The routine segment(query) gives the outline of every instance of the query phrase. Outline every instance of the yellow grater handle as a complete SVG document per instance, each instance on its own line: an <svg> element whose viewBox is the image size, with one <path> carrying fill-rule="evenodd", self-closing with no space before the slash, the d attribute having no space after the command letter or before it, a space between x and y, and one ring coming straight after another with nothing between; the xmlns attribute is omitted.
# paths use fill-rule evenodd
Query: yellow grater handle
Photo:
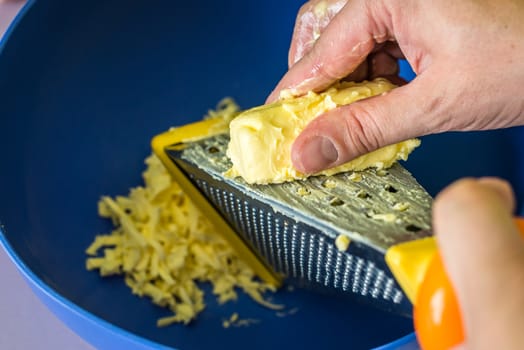
<svg viewBox="0 0 524 350"><path fill-rule="evenodd" d="M214 118L201 121L175 128L154 137L151 143L153 151L166 167L174 179L199 208L214 225L223 238L227 241L239 256L254 272L263 281L275 287L279 287L282 283L282 277L275 272L252 250L247 245L235 232L203 195L192 183L169 157L166 153L166 147L193 141L207 137L210 137L228 130L227 125L219 118Z"/></svg>
<svg viewBox="0 0 524 350"><path fill-rule="evenodd" d="M445 271L435 240L432 237L396 245L390 248L386 254L386 262L401 287L414 305L414 322L418 340L423 350L439 350L448 349L460 344L464 341L464 333L460 310L453 287ZM524 239L524 218L516 218L515 221L520 233Z"/></svg>

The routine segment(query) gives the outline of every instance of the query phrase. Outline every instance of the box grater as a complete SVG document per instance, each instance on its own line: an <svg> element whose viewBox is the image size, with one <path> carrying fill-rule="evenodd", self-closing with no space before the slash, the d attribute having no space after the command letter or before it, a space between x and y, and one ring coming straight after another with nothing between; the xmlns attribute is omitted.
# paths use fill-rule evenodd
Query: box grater
<svg viewBox="0 0 524 350"><path fill-rule="evenodd" d="M240 178L231 179L222 174L232 166L226 154L229 137L228 132L220 132L216 120L206 120L174 129L155 137L152 142L153 149L182 187L261 279L273 284L279 284L283 276L288 283L326 292L346 295L355 300L371 304L389 312L410 316L413 308L386 265L383 254L393 245L429 236L430 232L432 198L417 182L407 170L397 163L387 170L369 169L365 171L343 173L329 177L321 176L281 184L249 185ZM335 246L335 240L341 234L351 239L347 250L341 251Z"/></svg>

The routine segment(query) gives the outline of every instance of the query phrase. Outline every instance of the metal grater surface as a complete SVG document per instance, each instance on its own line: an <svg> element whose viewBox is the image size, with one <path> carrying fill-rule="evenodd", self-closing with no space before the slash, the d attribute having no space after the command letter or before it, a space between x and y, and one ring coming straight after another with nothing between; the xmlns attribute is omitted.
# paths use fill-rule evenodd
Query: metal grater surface
<svg viewBox="0 0 524 350"><path fill-rule="evenodd" d="M189 143L174 145L165 149L168 156L177 164L241 237L269 263L275 271L284 273L292 283L319 290L345 294L391 312L407 315L411 315L411 305L390 273L384 260L384 252L392 245L430 235L430 215L432 199L405 168L397 164L386 170L370 170L327 177L322 176L276 185L249 185L239 178L233 179L224 177L223 173L232 166L225 153L230 138L224 134ZM341 234L346 235L352 240L348 250L341 252L335 246L335 238Z"/></svg>

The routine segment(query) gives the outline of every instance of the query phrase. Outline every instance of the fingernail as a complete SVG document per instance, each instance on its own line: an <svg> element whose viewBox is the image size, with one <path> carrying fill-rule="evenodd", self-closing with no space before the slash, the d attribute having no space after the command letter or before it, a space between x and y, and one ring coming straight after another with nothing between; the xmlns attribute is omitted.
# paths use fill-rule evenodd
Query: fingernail
<svg viewBox="0 0 524 350"><path fill-rule="evenodd" d="M321 136L316 136L303 145L301 150L298 155L300 160L301 170L307 173L314 173L329 168L338 158L338 152L332 141L328 138Z"/></svg>

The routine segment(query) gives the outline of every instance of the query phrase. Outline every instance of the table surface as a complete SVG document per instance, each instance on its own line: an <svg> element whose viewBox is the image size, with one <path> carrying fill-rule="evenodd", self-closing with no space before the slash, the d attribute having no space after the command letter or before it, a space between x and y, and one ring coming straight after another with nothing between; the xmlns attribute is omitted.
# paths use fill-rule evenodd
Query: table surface
<svg viewBox="0 0 524 350"><path fill-rule="evenodd" d="M61 349L92 350L93 348L68 328L45 307L33 293L2 248L0 248L0 278L1 282L0 295L0 349L22 350L31 349ZM0 39L10 23L24 2L19 0L0 0Z"/></svg>

